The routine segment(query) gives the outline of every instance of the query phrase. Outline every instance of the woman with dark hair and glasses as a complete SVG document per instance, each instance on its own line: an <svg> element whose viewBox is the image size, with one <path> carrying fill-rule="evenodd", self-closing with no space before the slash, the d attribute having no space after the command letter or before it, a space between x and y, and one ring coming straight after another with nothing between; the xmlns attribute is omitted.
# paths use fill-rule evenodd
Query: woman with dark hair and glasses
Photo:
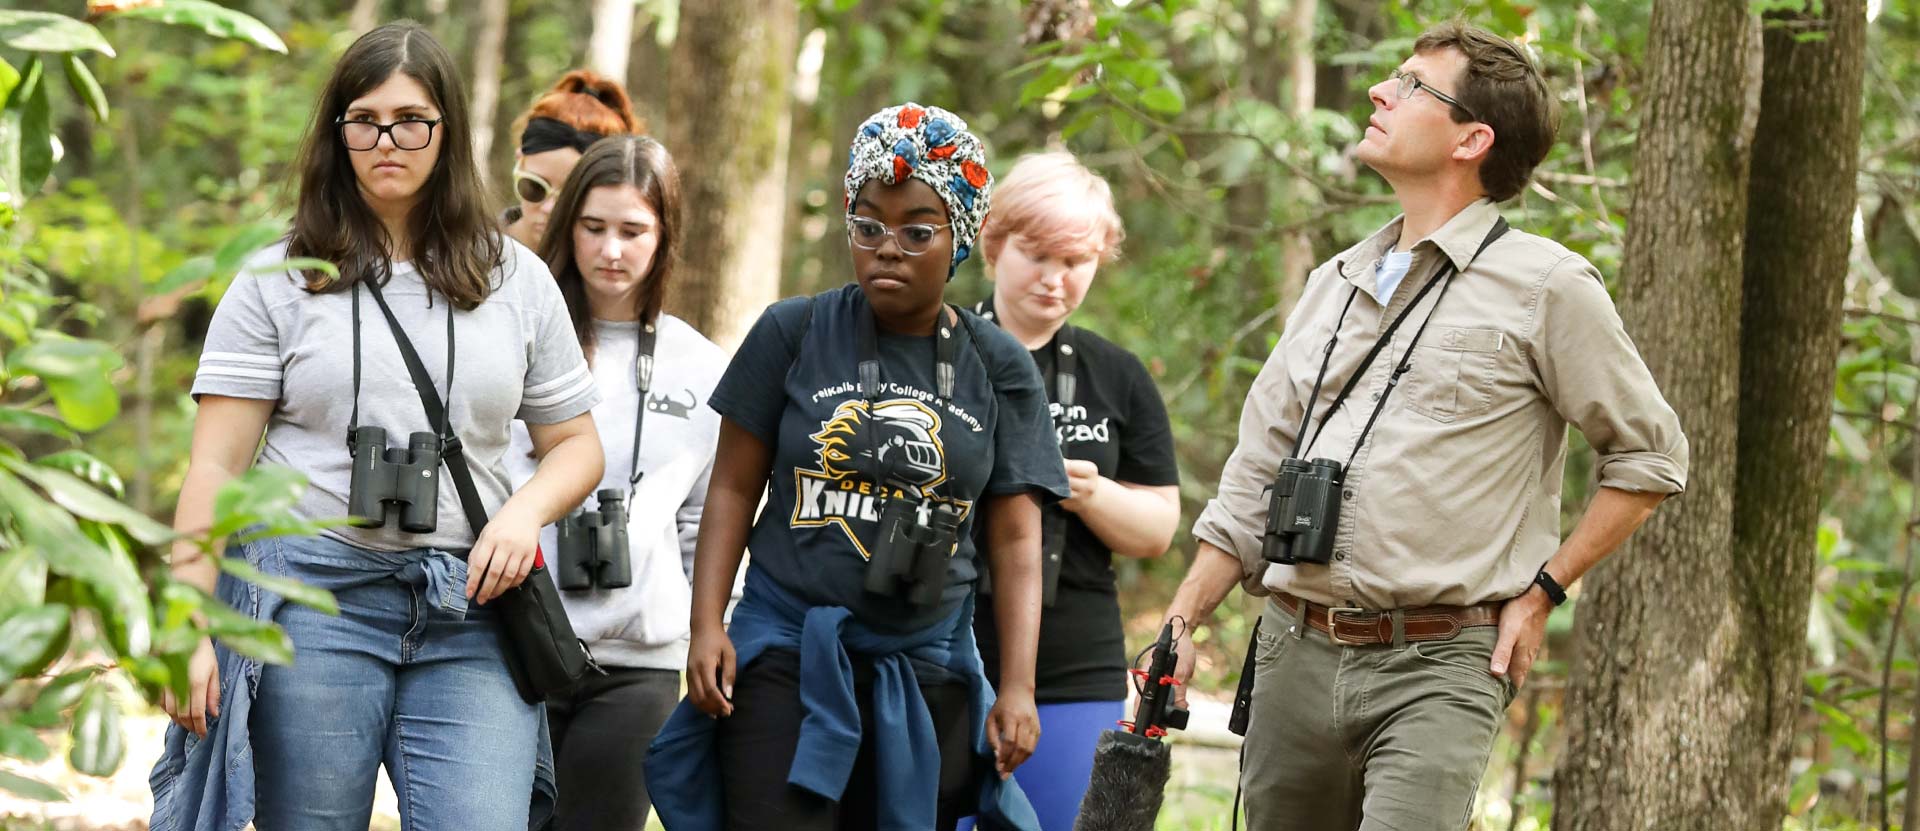
<svg viewBox="0 0 1920 831"><path fill-rule="evenodd" d="M688 643L693 553L714 456L720 417L705 403L727 364L727 354L682 320L661 310L680 247L680 186L675 164L665 147L649 137L617 136L595 142L564 182L540 251L555 278L603 399L592 412L601 429L606 468L596 495L578 512L542 532L543 548L555 566L567 615L606 674L590 674L575 689L549 699L547 713L562 790L555 822L560 831L638 831L645 827L650 805L640 750L651 740L678 700ZM530 433L516 425L507 464L515 484L529 481L539 469Z"/></svg>
<svg viewBox="0 0 1920 831"><path fill-rule="evenodd" d="M590 411L599 398L558 291L538 257L502 235L488 214L472 149L467 97L449 54L418 25L398 22L372 30L347 49L323 90L299 159L298 205L288 237L256 255L223 297L209 328L192 392L198 403L189 464L174 523L185 534L203 534L213 521L215 492L258 460L299 470L310 482L294 512L309 522L352 516L353 526L242 543L225 552L272 576L331 590L338 615L297 605L223 573L189 542L174 546L174 577L286 632L296 657L290 665L265 665L204 639L190 661L188 697L162 702L174 722L153 775L154 828L366 829L379 767L387 767L407 827L519 831L544 820L554 789L539 704L522 698L506 662L494 600L536 571L539 530L579 503L601 476L602 456ZM542 460L535 475L509 497L504 457L514 419L525 421ZM273 267L292 259L324 260L338 272ZM478 501L488 520L472 528L461 495Z"/></svg>
<svg viewBox="0 0 1920 831"><path fill-rule="evenodd" d="M687 698L655 739L646 765L657 812L672 829L953 828L958 817L980 813L982 827L1035 829L1034 811L1009 777L1035 746L1034 651L1039 626L1040 506L1069 494L1038 371L1022 346L1005 332L944 301L955 267L968 257L987 211L991 184L981 143L955 114L910 103L872 115L855 136L844 191L855 282L814 296L777 302L753 326L709 402L722 417L718 452L696 551ZM972 528L982 522L998 585L993 607L1002 641L998 700L986 681L972 636L977 566ZM721 621L732 583L749 543L753 556L729 627Z"/></svg>
<svg viewBox="0 0 1920 831"><path fill-rule="evenodd" d="M539 249L560 186L588 148L604 136L639 134L645 126L635 115L622 84L587 70L572 70L547 91L516 121L519 138L512 175L517 204L508 207L501 217L508 233L527 247Z"/></svg>

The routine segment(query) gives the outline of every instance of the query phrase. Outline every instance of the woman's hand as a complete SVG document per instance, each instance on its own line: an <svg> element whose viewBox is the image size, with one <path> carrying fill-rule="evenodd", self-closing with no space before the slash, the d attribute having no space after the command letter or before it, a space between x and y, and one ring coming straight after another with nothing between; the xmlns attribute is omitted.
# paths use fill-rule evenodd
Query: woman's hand
<svg viewBox="0 0 1920 831"><path fill-rule="evenodd" d="M722 624L707 624L696 627L691 634L687 670L688 700L704 713L716 718L730 716L733 711L732 698L736 667L736 656L733 645Z"/></svg>
<svg viewBox="0 0 1920 831"><path fill-rule="evenodd" d="M538 546L541 524L519 511L511 502L488 521L469 554L466 596L484 605L522 582L531 571Z"/></svg>
<svg viewBox="0 0 1920 831"><path fill-rule="evenodd" d="M1036 704L1030 692L1013 691L999 696L989 714L986 725L987 737L995 756L996 771L1004 781L1032 755L1041 734Z"/></svg>
<svg viewBox="0 0 1920 831"><path fill-rule="evenodd" d="M208 730L208 719L218 717L221 699L217 659L211 639L203 636L189 661L188 670L190 689L188 700L183 702L176 699L170 685L163 690L161 706L175 724L204 740Z"/></svg>
<svg viewBox="0 0 1920 831"><path fill-rule="evenodd" d="M1094 462L1075 459L1065 459L1065 466L1070 487L1070 497L1060 502L1061 508L1078 514L1091 501L1104 482Z"/></svg>

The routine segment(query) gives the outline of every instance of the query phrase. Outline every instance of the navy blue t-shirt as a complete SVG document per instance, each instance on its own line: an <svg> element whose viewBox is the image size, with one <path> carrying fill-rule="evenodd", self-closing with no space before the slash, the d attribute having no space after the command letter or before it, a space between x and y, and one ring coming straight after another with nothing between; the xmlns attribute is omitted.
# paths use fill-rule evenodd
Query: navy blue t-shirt
<svg viewBox="0 0 1920 831"><path fill-rule="evenodd" d="M749 538L750 564L811 604L847 607L866 624L905 631L923 628L949 614L973 591L977 574L972 530L985 497L1038 491L1046 504L1070 493L1041 378L1027 351L1012 337L967 311L958 329L953 400L937 401L934 336L878 335L883 387L873 406L886 420L889 442L907 445L905 476L919 492L910 496L950 506L963 520L939 607L916 607L904 598L866 592L863 582L870 548L878 535L879 493L868 472L868 404L859 396L857 333L869 308L857 283L807 298L790 298L770 306L750 331L709 400L710 407L765 442L774 451L767 502Z"/></svg>

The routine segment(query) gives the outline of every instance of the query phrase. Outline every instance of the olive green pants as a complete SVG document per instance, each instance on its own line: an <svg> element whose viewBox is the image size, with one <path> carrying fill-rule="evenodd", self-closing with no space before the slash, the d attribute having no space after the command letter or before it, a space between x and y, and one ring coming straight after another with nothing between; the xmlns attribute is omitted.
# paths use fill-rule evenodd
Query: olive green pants
<svg viewBox="0 0 1920 831"><path fill-rule="evenodd" d="M1469 627L1453 640L1390 646L1338 646L1269 599L1257 639L1255 687L1242 771L1248 828L1257 831L1458 831L1466 828L1490 752L1514 692L1509 683L1488 673L1498 627Z"/></svg>

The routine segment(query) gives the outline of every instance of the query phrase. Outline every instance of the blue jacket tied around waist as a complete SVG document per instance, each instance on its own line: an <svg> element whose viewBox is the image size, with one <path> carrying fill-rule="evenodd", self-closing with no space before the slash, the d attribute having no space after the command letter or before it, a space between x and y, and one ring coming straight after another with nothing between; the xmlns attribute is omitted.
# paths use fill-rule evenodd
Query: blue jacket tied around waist
<svg viewBox="0 0 1920 831"><path fill-rule="evenodd" d="M940 756L935 732L910 659L946 668L965 680L970 692L970 727L975 754L991 758L984 727L994 696L985 678L972 632L973 599L969 597L952 615L923 630L901 634L877 631L854 619L845 607L810 607L749 566L745 589L728 629L741 668L770 646L799 651L800 697L805 712L788 783L837 802L847 785L862 739L852 660L871 660L875 670L873 689L875 772L880 799L879 826L884 831L925 831L936 824ZM649 792L664 825L672 831L719 831L724 825L725 800L715 742L719 723L683 700L652 742L645 765ZM1015 781L985 776L977 806L983 828L1038 831L1038 819Z"/></svg>

